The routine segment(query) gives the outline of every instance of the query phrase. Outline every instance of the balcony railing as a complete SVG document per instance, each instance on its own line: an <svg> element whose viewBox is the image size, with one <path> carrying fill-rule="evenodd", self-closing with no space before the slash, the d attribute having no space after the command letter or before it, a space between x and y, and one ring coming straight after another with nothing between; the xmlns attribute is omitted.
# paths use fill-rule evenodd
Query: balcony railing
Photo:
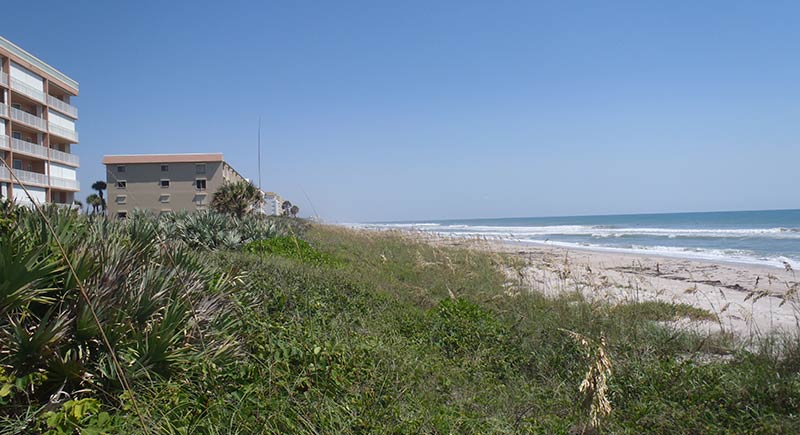
<svg viewBox="0 0 800 435"><path fill-rule="evenodd" d="M8 117L8 105L4 103L0 103L0 116Z"/></svg>
<svg viewBox="0 0 800 435"><path fill-rule="evenodd" d="M5 135L0 135L0 149L9 150L10 150L9 145L9 137Z"/></svg>
<svg viewBox="0 0 800 435"><path fill-rule="evenodd" d="M11 78L10 81L11 89L23 94L40 102L45 102L45 96L44 92L17 79Z"/></svg>
<svg viewBox="0 0 800 435"><path fill-rule="evenodd" d="M12 138L11 142L14 152L18 152L39 157L47 159L48 155L48 148L37 144L16 138Z"/></svg>
<svg viewBox="0 0 800 435"><path fill-rule="evenodd" d="M67 179L56 177L50 176L50 186L58 188L73 190L80 190L79 182L77 180Z"/></svg>
<svg viewBox="0 0 800 435"><path fill-rule="evenodd" d="M78 111L76 107L69 104L54 97L50 95L47 95L47 103L50 108L54 109L71 117L77 119L78 115Z"/></svg>
<svg viewBox="0 0 800 435"><path fill-rule="evenodd" d="M43 131L47 131L47 121L39 117L23 111L16 108L12 107L10 108L11 118L14 120Z"/></svg>
<svg viewBox="0 0 800 435"><path fill-rule="evenodd" d="M49 123L49 132L70 140L74 143L78 143L78 134L76 131L72 130L56 125L52 123Z"/></svg>
<svg viewBox="0 0 800 435"><path fill-rule="evenodd" d="M0 85L2 85L8 87L8 74L4 72L0 71Z"/></svg>
<svg viewBox="0 0 800 435"><path fill-rule="evenodd" d="M30 183L47 186L48 184L48 175L44 174L28 171L18 169L14 169L14 173L19 180L24 183Z"/></svg>
<svg viewBox="0 0 800 435"><path fill-rule="evenodd" d="M76 166L79 166L79 158L77 155L60 151L55 149L50 149L50 160L57 161L65 163Z"/></svg>
<svg viewBox="0 0 800 435"><path fill-rule="evenodd" d="M10 176L8 169L4 166L0 166L0 179L6 180L10 180L11 179Z"/></svg>

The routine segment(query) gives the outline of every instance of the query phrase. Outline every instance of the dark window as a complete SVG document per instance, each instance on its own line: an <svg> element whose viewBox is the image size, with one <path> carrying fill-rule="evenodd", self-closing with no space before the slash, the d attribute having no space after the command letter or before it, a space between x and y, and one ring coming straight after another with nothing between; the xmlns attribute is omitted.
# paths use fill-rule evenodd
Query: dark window
<svg viewBox="0 0 800 435"><path fill-rule="evenodd" d="M126 181L123 181L121 180L116 182L116 185L118 189L126 189L127 185Z"/></svg>
<svg viewBox="0 0 800 435"><path fill-rule="evenodd" d="M196 186L197 190L203 191L206 190L206 184L207 180L205 179L196 179Z"/></svg>
<svg viewBox="0 0 800 435"><path fill-rule="evenodd" d="M117 166L117 172L122 173L126 172L126 167L124 166Z"/></svg>
<svg viewBox="0 0 800 435"><path fill-rule="evenodd" d="M161 181L160 179L160 186L163 188L169 188L170 186L170 180L166 179L162 179Z"/></svg>
<svg viewBox="0 0 800 435"><path fill-rule="evenodd" d="M13 138L18 139L22 139L22 134L19 132L13 132L12 135Z"/></svg>
<svg viewBox="0 0 800 435"><path fill-rule="evenodd" d="M121 211L117 213L117 218L121 219L125 219L127 216L127 212Z"/></svg>
<svg viewBox="0 0 800 435"><path fill-rule="evenodd" d="M161 171L164 172L168 172L169 168L169 166L167 165L161 165Z"/></svg>
<svg viewBox="0 0 800 435"><path fill-rule="evenodd" d="M23 164L22 160L16 159L14 159L13 162L13 169L18 170L22 170L23 168Z"/></svg>

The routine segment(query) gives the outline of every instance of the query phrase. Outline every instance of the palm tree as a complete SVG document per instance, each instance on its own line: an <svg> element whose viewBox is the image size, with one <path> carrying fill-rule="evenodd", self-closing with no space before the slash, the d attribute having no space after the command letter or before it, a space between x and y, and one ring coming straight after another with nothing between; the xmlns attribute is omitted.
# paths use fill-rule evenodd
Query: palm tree
<svg viewBox="0 0 800 435"><path fill-rule="evenodd" d="M99 195L95 194L90 194L86 199L87 206L92 206L92 213L97 213L101 208L103 204L103 201Z"/></svg>
<svg viewBox="0 0 800 435"><path fill-rule="evenodd" d="M290 209L290 214L291 212L292 217L296 217L299 212L300 209L299 208L297 205L293 205Z"/></svg>
<svg viewBox="0 0 800 435"><path fill-rule="evenodd" d="M104 197L104 192L107 188L107 182L99 180L92 184L91 188L97 191L101 201L101 205L104 212L106 208L106 203Z"/></svg>
<svg viewBox="0 0 800 435"><path fill-rule="evenodd" d="M240 218L260 208L264 201L262 192L251 183L246 181L235 182L223 184L215 194L211 203L211 207L218 212L232 215Z"/></svg>
<svg viewBox="0 0 800 435"><path fill-rule="evenodd" d="M281 207L283 211L283 215L287 217L290 213L290 209L291 211L292 203L289 201L287 200L283 202Z"/></svg>

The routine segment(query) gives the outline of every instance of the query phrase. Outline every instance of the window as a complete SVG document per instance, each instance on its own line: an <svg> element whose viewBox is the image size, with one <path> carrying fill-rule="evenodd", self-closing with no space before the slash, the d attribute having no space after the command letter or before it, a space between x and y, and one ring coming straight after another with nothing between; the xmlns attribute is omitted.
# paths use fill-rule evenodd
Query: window
<svg viewBox="0 0 800 435"><path fill-rule="evenodd" d="M199 191L204 191L206 190L206 186L207 180L205 179L196 179L196 189Z"/></svg>
<svg viewBox="0 0 800 435"><path fill-rule="evenodd" d="M163 209L160 211L160 215L167 215L172 213L172 210L170 209Z"/></svg>
<svg viewBox="0 0 800 435"><path fill-rule="evenodd" d="M206 204L206 200L207 196L205 193L199 193L194 196L193 202L198 206L203 206Z"/></svg>
<svg viewBox="0 0 800 435"><path fill-rule="evenodd" d="M161 179L160 182L160 187L163 188L169 188L170 186L170 180L168 179Z"/></svg>
<svg viewBox="0 0 800 435"><path fill-rule="evenodd" d="M125 211L119 211L117 214L117 218L120 219L125 219L127 216L127 212Z"/></svg>
<svg viewBox="0 0 800 435"><path fill-rule="evenodd" d="M170 194L163 194L159 196L159 201L162 203L169 203L170 201Z"/></svg>
<svg viewBox="0 0 800 435"><path fill-rule="evenodd" d="M169 168L169 165L163 164L161 166L161 172L168 172Z"/></svg>
<svg viewBox="0 0 800 435"><path fill-rule="evenodd" d="M23 164L22 160L18 159L14 159L13 162L13 169L18 170L22 170L23 168Z"/></svg>
<svg viewBox="0 0 800 435"><path fill-rule="evenodd" d="M196 173L199 174L205 174L206 172L206 164L196 164Z"/></svg>
<svg viewBox="0 0 800 435"><path fill-rule="evenodd" d="M11 107L19 110L22 110L22 106L19 104L11 104Z"/></svg>
<svg viewBox="0 0 800 435"><path fill-rule="evenodd" d="M21 132L12 132L12 137L15 139L22 139L22 135Z"/></svg>
<svg viewBox="0 0 800 435"><path fill-rule="evenodd" d="M116 183L116 185L117 189L121 189L122 190L126 189L127 185L127 182L124 180L118 180Z"/></svg>
<svg viewBox="0 0 800 435"><path fill-rule="evenodd" d="M126 202L127 196L125 195L117 195L116 198L116 203L119 204L125 204Z"/></svg>
<svg viewBox="0 0 800 435"><path fill-rule="evenodd" d="M117 171L118 173L122 173L126 172L126 166L117 166Z"/></svg>

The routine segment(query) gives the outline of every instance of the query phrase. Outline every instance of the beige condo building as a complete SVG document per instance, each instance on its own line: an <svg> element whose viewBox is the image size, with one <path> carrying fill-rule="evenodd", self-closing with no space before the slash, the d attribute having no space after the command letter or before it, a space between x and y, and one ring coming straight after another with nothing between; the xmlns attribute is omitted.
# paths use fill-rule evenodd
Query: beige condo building
<svg viewBox="0 0 800 435"><path fill-rule="evenodd" d="M78 134L75 127L79 112L70 99L78 95L78 82L6 39L0 36L0 159L6 164L0 163L0 197L9 198L20 203L36 202L41 203L71 204L80 188L77 178L78 156L73 153L73 146L78 143ZM28 193L23 190L22 185L27 189Z"/></svg>
<svg viewBox="0 0 800 435"><path fill-rule="evenodd" d="M209 154L161 154L139 155L114 155L104 156L102 163L106 166L108 214L112 217L125 218L135 210L149 210L160 214L181 211L201 210L208 207L215 191L225 182L247 181L225 161L221 152Z"/></svg>

